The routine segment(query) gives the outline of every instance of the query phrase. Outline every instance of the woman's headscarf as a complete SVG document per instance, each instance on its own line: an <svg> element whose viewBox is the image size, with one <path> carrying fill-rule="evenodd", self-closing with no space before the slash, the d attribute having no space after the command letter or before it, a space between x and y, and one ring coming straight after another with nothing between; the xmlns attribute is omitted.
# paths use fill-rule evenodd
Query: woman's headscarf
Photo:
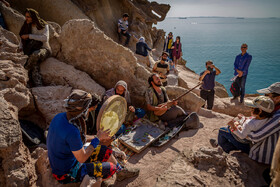
<svg viewBox="0 0 280 187"><path fill-rule="evenodd" d="M140 37L139 42L141 42L145 43L145 38L144 37Z"/></svg>
<svg viewBox="0 0 280 187"><path fill-rule="evenodd" d="M67 115L69 119L69 123L73 124L75 126L79 129L82 141L83 141L84 144L86 140L86 135L85 137L86 131L86 125L85 120L86 122L87 118L89 107L92 101L92 97L91 94L81 90L73 90L73 91L65 100L65 105L64 105L67 111Z"/></svg>

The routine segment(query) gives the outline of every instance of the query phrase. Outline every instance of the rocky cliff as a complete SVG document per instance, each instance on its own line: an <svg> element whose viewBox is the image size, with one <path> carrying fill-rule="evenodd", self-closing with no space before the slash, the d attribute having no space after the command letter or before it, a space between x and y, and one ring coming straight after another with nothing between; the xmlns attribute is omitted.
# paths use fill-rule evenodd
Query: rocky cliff
<svg viewBox="0 0 280 187"><path fill-rule="evenodd" d="M126 81L132 96L133 105L140 107L144 107L144 92L148 85L147 78L151 73L151 69L145 66L134 54L136 40L132 40L128 48L118 43L116 32L117 21L125 11L130 14L129 21L132 35L145 37L150 47L158 49L153 57L157 59L163 46L164 31L152 27L156 22L164 20L170 6L144 0L120 0L116 1L102 0L91 1L69 0L52 1L48 0L10 0L12 8L7 8L0 1L0 10L8 26L8 32L0 27L0 103L1 107L0 118L0 186L59 186L58 182L53 179L48 161L45 145L42 145L30 154L29 149L24 145L20 128L19 119L25 119L33 122L46 131L51 120L56 114L64 111L63 101L73 89L81 89L101 96L108 89L113 87L117 81L121 79ZM221 184L243 186L263 183L258 172L254 173L250 172L247 165L243 167L238 165L244 156L221 154L214 150L207 151L207 148L199 149L199 147L209 147L208 139L217 135L213 130L223 125L235 115L240 112L249 114L249 109L230 100L226 91L222 85L217 85L215 112L200 108L205 103L199 96L199 89L195 90L183 98L179 103L185 110L199 112L201 123L201 129L185 132L180 135L180 140L172 140L166 147L157 149L149 148L140 154L134 156L128 164L142 168L139 178L114 184L117 186L162 186L186 184L193 185L217 185ZM23 11L28 7L36 9L44 19L50 23L50 44L53 50L52 57L41 63L41 71L44 87L27 88L28 75L23 67L28 57L17 52L19 30L24 20ZM179 76L171 75L172 85L166 88L170 98L173 98L196 85L198 81L198 76L183 65L179 65ZM193 174L187 181L184 176L188 172ZM260 168L259 164L251 164L254 169ZM205 177L211 177L210 181L201 180ZM208 169L212 171L216 169L220 171L205 173ZM216 157L220 163L214 164ZM208 166L207 161L215 165ZM167 172L171 172L172 176L167 176ZM250 180L256 176L256 181ZM220 173L225 170L224 176ZM255 163L245 159L246 162ZM173 166L177 168L175 172ZM199 170L204 170L200 174Z"/></svg>

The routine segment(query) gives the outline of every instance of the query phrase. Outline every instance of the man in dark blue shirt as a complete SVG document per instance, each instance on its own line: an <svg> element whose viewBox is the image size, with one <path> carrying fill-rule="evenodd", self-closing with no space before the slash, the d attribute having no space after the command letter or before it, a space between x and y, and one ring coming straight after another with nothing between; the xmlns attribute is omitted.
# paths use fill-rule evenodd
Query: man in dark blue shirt
<svg viewBox="0 0 280 187"><path fill-rule="evenodd" d="M235 70L234 74L235 76L238 75L238 76L235 81L236 81L239 86L241 90L240 103L243 103L245 92L245 85L248 72L248 69L252 59L252 56L248 53L247 52L248 45L244 43L244 44L241 45L241 51L242 53L236 56L234 64L234 70ZM235 99L236 97L232 98Z"/></svg>
<svg viewBox="0 0 280 187"><path fill-rule="evenodd" d="M206 70L200 74L200 76L199 80L203 82L200 93L201 98L203 98L206 102L207 100L207 109L211 110L213 106L214 101L214 97L215 91L214 92L215 82L215 76L220 74L221 72L213 63L213 62L209 60L209 61L206 62ZM215 71L214 69L215 68Z"/></svg>

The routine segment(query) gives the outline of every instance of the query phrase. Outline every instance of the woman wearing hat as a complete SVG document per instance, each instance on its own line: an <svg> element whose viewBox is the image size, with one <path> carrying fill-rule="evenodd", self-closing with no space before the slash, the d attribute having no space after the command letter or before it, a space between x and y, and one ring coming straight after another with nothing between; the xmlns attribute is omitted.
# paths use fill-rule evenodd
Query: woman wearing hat
<svg viewBox="0 0 280 187"><path fill-rule="evenodd" d="M249 154L250 148L250 144L251 140L247 137L251 132L255 131L263 127L270 119L273 115L274 107L274 102L268 97L264 96L260 96L251 101L245 101L245 105L246 105L252 108L252 116L246 119L242 114L238 114L238 120L234 119L229 122L227 127L223 127L219 129L218 142L211 138L210 142L213 147L217 147L218 145L227 153L233 150L240 150L245 153Z"/></svg>

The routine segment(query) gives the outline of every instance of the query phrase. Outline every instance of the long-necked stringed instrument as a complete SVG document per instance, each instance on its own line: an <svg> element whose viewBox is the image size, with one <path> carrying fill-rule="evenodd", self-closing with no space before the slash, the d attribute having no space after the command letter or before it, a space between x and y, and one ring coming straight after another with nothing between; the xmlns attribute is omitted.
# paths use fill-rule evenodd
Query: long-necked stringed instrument
<svg viewBox="0 0 280 187"><path fill-rule="evenodd" d="M159 105L157 106L159 107L167 107L168 110L173 104L173 102L178 100L193 90L202 84L202 82L200 82L200 83L191 89L177 97L177 98L171 101L165 102L167 103L163 103ZM167 110L163 111L165 110L157 110L159 111L154 111L154 114L157 116L162 116L166 111Z"/></svg>

